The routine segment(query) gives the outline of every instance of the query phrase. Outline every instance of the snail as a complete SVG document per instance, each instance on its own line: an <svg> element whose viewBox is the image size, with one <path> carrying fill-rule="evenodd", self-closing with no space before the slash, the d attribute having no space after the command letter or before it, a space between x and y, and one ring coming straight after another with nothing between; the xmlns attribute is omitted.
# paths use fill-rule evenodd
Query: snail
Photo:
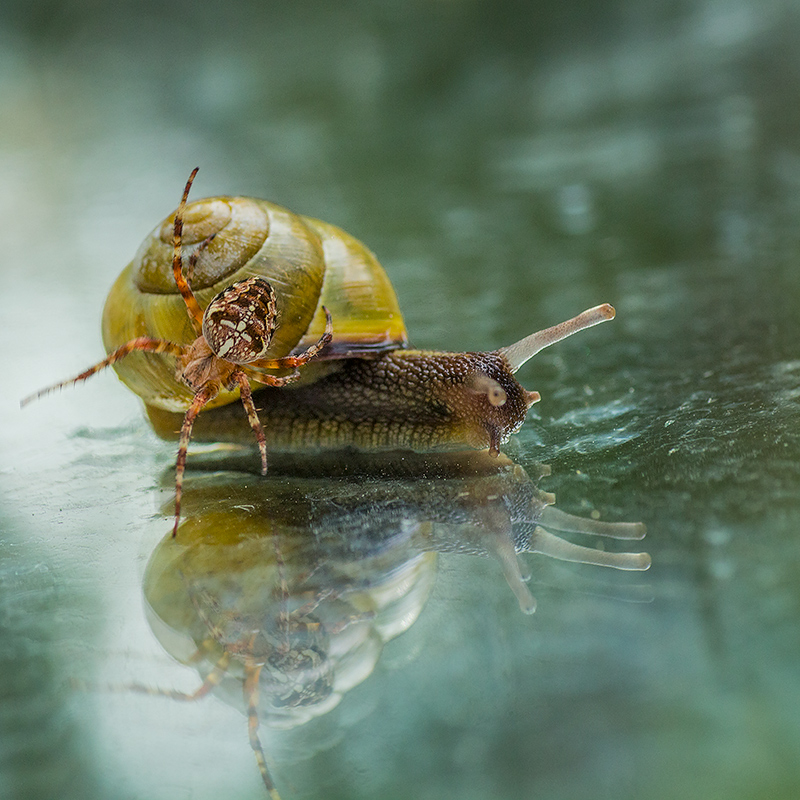
<svg viewBox="0 0 800 800"><path fill-rule="evenodd" d="M186 205L196 168L188 179L178 209L147 237L112 288L103 313L103 339L109 357L72 379L50 386L22 400L22 405L54 390L86 379L112 364L123 382L142 398L154 431L164 438L178 437L174 534L179 523L183 473L189 440L238 441L255 433L266 474L267 446L288 449L353 446L370 450L391 449L488 448L493 455L522 426L529 408L541 398L538 392L525 390L513 375L536 352L574 333L615 317L614 308L606 303L495 351L458 353L411 349L392 284L373 254L355 238L330 224L298 215L267 201L241 197L212 197ZM241 400L247 414L232 411Z"/></svg>

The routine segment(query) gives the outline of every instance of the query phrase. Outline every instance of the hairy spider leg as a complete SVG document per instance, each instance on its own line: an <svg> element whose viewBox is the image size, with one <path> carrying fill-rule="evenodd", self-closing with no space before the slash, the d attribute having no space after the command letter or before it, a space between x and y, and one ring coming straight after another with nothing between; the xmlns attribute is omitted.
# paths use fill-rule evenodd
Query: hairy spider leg
<svg viewBox="0 0 800 800"><path fill-rule="evenodd" d="M241 370L237 370L233 376L239 384L240 392L240 398L246 411L249 423L256 437L261 458L261 475L267 475L267 460L266 439L264 431L257 414L252 398L252 394L246 374Z"/></svg>
<svg viewBox="0 0 800 800"><path fill-rule="evenodd" d="M215 687L219 685L227 673L230 663L230 654L225 651L208 674L198 689L190 693L151 687L137 683L119 686L109 686L106 690L115 691L131 691L152 696L158 696L180 701L191 702L202 699L210 693Z"/></svg>
<svg viewBox="0 0 800 800"><path fill-rule="evenodd" d="M287 356L276 359L262 359L248 363L247 367L255 371L269 369L283 369L290 368L297 369L316 357L333 338L333 327L331 315L327 308L322 307L326 317L326 325L325 330L318 341L302 353L296 356ZM271 385L284 385L263 380L260 376L255 378L261 382ZM293 381L297 376L288 376Z"/></svg>
<svg viewBox="0 0 800 800"><path fill-rule="evenodd" d="M275 376L267 372L266 368L258 367L251 364L246 364L241 366L241 371L248 377L257 382L267 386L280 387L285 386L296 381L300 378L300 374L298 370L287 376Z"/></svg>
<svg viewBox="0 0 800 800"><path fill-rule="evenodd" d="M288 610L289 590L286 574L286 565L281 550L279 541L280 533L276 531L272 537L272 541L279 582L281 597L280 608L277 623L277 628L279 633L285 633L285 645L288 651L290 646L288 633L290 622L290 614Z"/></svg>
<svg viewBox="0 0 800 800"><path fill-rule="evenodd" d="M198 689L193 692L189 693L152 687L137 683L117 685L97 685L76 679L71 680L72 688L83 691L134 692L151 696L167 697L176 700L190 702L202 699L218 686L228 671L231 655L225 650L222 655L215 664Z"/></svg>
<svg viewBox="0 0 800 800"><path fill-rule="evenodd" d="M194 702L207 696L213 689L219 685L227 673L230 665L231 654L224 650L221 656L198 689L193 692L185 692L156 688L136 683L124 685L95 686L79 680L72 680L73 688L80 690L101 690L113 692L135 692L151 696L163 697L184 702ZM268 769L264 752L258 734L259 721L258 716L258 706L259 696L258 689L261 667L248 662L245 666L245 679L243 685L244 698L247 705L249 738L263 781L271 800L281 800Z"/></svg>
<svg viewBox="0 0 800 800"><path fill-rule="evenodd" d="M188 282L183 274L182 241L183 219L189 192L199 168L196 167L189 176L182 197L175 215L173 231L173 274L176 285L185 303L194 330L197 336L202 335L202 325L203 313ZM207 239L198 249L197 253L211 240ZM190 272L196 262L196 257L190 264Z"/></svg>
<svg viewBox="0 0 800 800"><path fill-rule="evenodd" d="M166 353L178 357L184 354L185 350L183 346L166 340L156 339L149 337L138 337L124 344L111 353L107 358L89 368L73 378L55 384L45 388L21 400L20 405L22 407L35 400L58 389L66 387L87 379L96 373L112 365L133 352L140 351L158 353Z"/></svg>
<svg viewBox="0 0 800 800"><path fill-rule="evenodd" d="M220 387L216 382L208 382L202 388L198 390L186 412L181 429L176 466L176 482L175 517L172 536L176 537L180 516L180 509L182 493L182 486L189 440L194 422L201 409L218 395Z"/></svg>

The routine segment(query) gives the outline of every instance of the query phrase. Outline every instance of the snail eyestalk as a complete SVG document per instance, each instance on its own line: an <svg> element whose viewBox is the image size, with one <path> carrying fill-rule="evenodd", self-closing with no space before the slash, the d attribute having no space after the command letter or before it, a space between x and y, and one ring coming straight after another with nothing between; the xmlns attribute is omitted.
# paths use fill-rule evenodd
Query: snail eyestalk
<svg viewBox="0 0 800 800"><path fill-rule="evenodd" d="M562 561L603 566L625 571L646 571L651 565L651 559L648 553L627 553L609 552L579 545L569 542L556 536L537 525L531 537L527 550L531 552L537 552Z"/></svg>
<svg viewBox="0 0 800 800"><path fill-rule="evenodd" d="M500 349L500 353L506 357L512 372L516 372L521 366L543 349L570 336L575 333L603 322L613 319L616 313L614 308L608 304L603 304L587 310L573 318L541 331L534 333L511 345Z"/></svg>

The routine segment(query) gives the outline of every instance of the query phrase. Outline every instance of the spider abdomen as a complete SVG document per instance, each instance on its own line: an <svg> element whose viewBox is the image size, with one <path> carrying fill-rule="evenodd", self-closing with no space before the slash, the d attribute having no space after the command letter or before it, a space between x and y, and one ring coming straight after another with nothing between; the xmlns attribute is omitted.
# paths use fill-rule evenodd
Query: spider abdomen
<svg viewBox="0 0 800 800"><path fill-rule="evenodd" d="M226 288L213 298L207 307L203 316L202 331L209 346L218 357L237 364L246 364L264 357L272 339L276 326L277 311L275 293L270 283L261 278L252 277L237 282Z"/></svg>

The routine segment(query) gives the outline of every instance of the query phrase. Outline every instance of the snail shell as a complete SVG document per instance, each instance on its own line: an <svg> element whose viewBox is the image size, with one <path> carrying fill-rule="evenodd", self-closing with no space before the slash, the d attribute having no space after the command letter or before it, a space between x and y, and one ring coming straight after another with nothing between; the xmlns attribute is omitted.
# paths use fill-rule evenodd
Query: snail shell
<svg viewBox="0 0 800 800"><path fill-rule="evenodd" d="M267 201L241 197L214 197L193 202L186 207L183 231L186 258L209 237L214 237L201 252L189 281L202 309L216 295L233 282L250 277L262 277L272 285L277 297L278 325L265 358L277 358L306 349L319 339L325 328L324 304L335 320L334 337L321 359L333 361L407 347L406 331L393 287L374 255L358 240L336 227L308 217L298 215ZM147 336L188 344L195 338L183 299L177 289L172 270L174 213L150 233L114 284L105 305L102 326L104 344L108 353L135 337ZM122 381L151 408L183 413L193 398L191 390L176 379L174 359L168 356L134 353L114 366ZM316 363L305 366L300 382L311 382L336 369L334 364ZM238 400L238 391L221 391L208 409Z"/></svg>

